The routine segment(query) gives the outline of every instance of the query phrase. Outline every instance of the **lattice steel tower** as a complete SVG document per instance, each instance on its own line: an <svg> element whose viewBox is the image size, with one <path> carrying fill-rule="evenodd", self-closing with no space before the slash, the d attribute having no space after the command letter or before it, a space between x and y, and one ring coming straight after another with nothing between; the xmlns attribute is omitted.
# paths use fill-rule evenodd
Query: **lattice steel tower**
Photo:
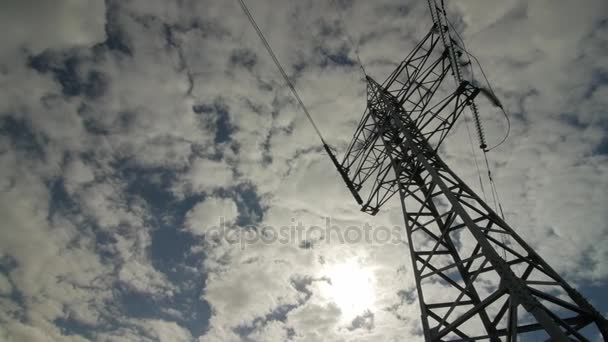
<svg viewBox="0 0 608 342"><path fill-rule="evenodd" d="M416 282L424 336L427 341L471 340L505 341L528 340L583 341L603 338L608 341L608 325L606 319L544 261L535 251L446 165L437 154L440 145L458 118L467 110L478 121L474 99L483 90L464 78L462 72L466 51L452 36L442 5L431 1L429 5L434 24L431 30L382 84L367 76L367 107L343 160L340 164L327 148L351 191L365 212L374 215L393 195L398 194L402 207ZM481 135L482 149L485 143Z"/></svg>

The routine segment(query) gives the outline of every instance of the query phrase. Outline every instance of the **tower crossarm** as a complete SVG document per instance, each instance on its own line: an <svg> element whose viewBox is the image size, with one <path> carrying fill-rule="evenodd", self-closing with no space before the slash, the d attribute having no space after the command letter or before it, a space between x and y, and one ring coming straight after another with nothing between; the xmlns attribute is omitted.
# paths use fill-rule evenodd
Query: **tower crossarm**
<svg viewBox="0 0 608 342"><path fill-rule="evenodd" d="M453 71L452 75L456 83L459 84L464 80L461 66L460 57L465 53L464 46L460 46L453 38L451 32L451 26L448 19L444 3L444 0L427 0L432 19L435 27L438 28L439 35ZM473 100L471 103L471 109L478 136L481 150L486 150L487 147L483 129L480 118L479 112L476 104Z"/></svg>
<svg viewBox="0 0 608 342"><path fill-rule="evenodd" d="M470 105L472 99L478 94L479 90L465 81L453 92L443 97L430 109L423 111L406 111L396 98L370 77L368 77L368 107L358 127L354 138L342 163L343 170L352 183L359 196L363 199L362 210L371 214L376 214L382 205L388 201L397 191L397 179L393 174L385 145L383 144L382 137L388 133L380 128L372 118L373 112L390 107L397 108L399 115L406 117L416 126L425 140L433 142L433 148L435 152L446 137L456 121Z"/></svg>
<svg viewBox="0 0 608 342"><path fill-rule="evenodd" d="M341 164L341 172L358 201L362 204L362 210L373 215L396 193L396 180L392 174L384 145L380 138L383 133L371 119L370 108L380 106L395 106L401 109L404 116L408 116L437 151L462 112L470 109L473 100L480 90L466 81L461 82L458 87L445 84L444 80L453 70L447 50L442 47L438 27L434 26L425 37L404 60L400 63L386 80L381 85L371 78L367 77L368 108L364 113L358 125ZM386 98L377 95L386 93Z"/></svg>

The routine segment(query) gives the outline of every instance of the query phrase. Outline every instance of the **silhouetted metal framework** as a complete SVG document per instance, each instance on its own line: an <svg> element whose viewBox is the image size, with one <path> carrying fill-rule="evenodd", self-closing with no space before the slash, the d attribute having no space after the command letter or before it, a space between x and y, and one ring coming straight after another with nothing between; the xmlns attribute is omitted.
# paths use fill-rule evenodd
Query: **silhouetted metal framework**
<svg viewBox="0 0 608 342"><path fill-rule="evenodd" d="M461 49L450 37L448 29L435 14L433 28L386 80L382 85L367 76L367 107L341 165L340 172L365 212L373 215L391 198L398 193L403 212L419 300L424 334L427 341L515 341L521 339L564 341L585 341L600 338L608 339L607 321L574 289L549 266L537 253L442 161L437 152L453 125L466 109L476 115L473 101L480 89L463 80L458 66ZM448 88L444 80L452 74L459 84Z"/></svg>

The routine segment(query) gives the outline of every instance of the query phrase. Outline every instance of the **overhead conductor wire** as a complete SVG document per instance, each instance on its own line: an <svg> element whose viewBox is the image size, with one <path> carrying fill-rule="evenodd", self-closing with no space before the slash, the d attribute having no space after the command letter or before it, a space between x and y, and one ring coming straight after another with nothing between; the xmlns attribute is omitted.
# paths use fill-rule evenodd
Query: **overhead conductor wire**
<svg viewBox="0 0 608 342"><path fill-rule="evenodd" d="M502 140L494 146L490 148L485 149L486 151L490 151L502 145L509 137L511 128L511 124L509 116L507 112L496 96L491 84L489 81L483 68L477 57L472 54L468 52L464 41L450 20L446 15L446 20L449 25L452 29L461 43L464 51L470 58L474 59L477 65L478 65L489 91L489 95L485 90L484 93L496 107L500 108L501 111L504 116L507 123L507 128L506 133ZM474 80L474 71L472 66L471 68L471 72ZM485 89L481 89L482 91Z"/></svg>
<svg viewBox="0 0 608 342"><path fill-rule="evenodd" d="M496 145L491 148L487 149L483 149L483 152L489 179L491 186L492 196L494 201L501 216L504 221L504 214L498 193L498 191L492 175L487 154L489 151L503 144L507 139L510 133L510 119L501 103L497 99L495 95L491 85L485 74L482 67L477 58L466 50L465 44L463 40L450 22L448 21L449 24L452 28L463 45L463 49L466 54L475 60L479 67L485 80L491 95L490 99L496 106L500 108L507 121L507 130L506 134L502 140ZM473 69L471 66L471 73L473 73Z"/></svg>
<svg viewBox="0 0 608 342"><path fill-rule="evenodd" d="M289 88L301 107L311 125L312 125L316 133L325 146L326 143L320 131L309 112L307 108L301 99L298 93L293 84L290 80L285 71L268 42L264 36L261 30L243 0L238 0L241 7L244 13L255 30L260 39L271 57L275 65L281 74Z"/></svg>
<svg viewBox="0 0 608 342"><path fill-rule="evenodd" d="M505 109L496 96L492 87L479 61L475 56L468 52L464 41L449 19L446 17L446 21L462 45L462 49L470 59L473 58L479 67L488 89L488 91L482 88L481 89L486 96L495 106L500 108L507 122L507 127L506 134L500 142L491 148L482 148L485 164L486 164L487 174L490 184L491 192L495 210L499 212L502 219L505 220L505 218L497 187L493 178L490 165L487 154L490 151L502 145L508 138L510 133L511 125L510 119ZM508 240L509 244L511 241L510 235L501 235L502 243L506 245ZM472 149L472 143L468 123L465 122L469 137ZM475 79L474 70L471 63L470 67L472 78ZM478 175L479 176L480 171L477 163L476 157L474 154ZM506 261L506 249L502 248L503 256ZM480 178L480 183L485 200L485 192Z"/></svg>
<svg viewBox="0 0 608 342"><path fill-rule="evenodd" d="M314 120L299 95L293 84L287 75L285 71L265 37L245 3L244 0L238 0L241 8L259 37L278 70L302 109L308 120L314 129L321 141L325 150L350 191L358 203L362 205L363 201L351 181L346 170L341 165L332 151L331 147L327 144ZM357 57L360 63L360 60L357 52ZM362 70L364 71L362 64L361 66Z"/></svg>

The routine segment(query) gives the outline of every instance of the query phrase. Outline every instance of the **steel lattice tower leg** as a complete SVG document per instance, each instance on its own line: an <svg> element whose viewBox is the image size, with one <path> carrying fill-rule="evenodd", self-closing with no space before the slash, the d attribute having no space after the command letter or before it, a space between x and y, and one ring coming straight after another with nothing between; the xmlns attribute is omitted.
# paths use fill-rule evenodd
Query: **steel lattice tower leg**
<svg viewBox="0 0 608 342"><path fill-rule="evenodd" d="M341 171L351 190L357 195L367 193L359 199L365 212L373 214L394 195L398 193L403 212L420 307L424 334L427 341L515 341L529 337L534 340L569 341L587 341L601 336L608 341L608 322L583 297L562 278L506 223L449 168L437 154L438 147L463 111L469 110L479 89L464 80L454 92L442 92L439 86L451 69L447 52L434 52L438 39L437 30L433 29L382 85L368 77L367 108L341 166Z"/></svg>

